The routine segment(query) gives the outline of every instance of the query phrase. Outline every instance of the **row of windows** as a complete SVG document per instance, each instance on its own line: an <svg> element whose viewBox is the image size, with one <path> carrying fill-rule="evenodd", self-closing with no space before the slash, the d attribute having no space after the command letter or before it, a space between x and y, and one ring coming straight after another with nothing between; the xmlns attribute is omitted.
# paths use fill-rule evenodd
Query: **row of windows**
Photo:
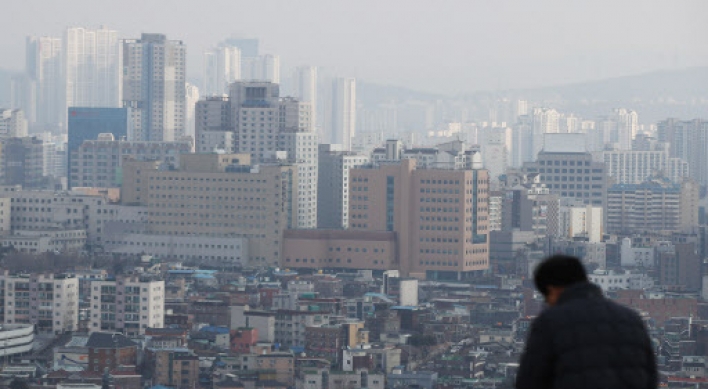
<svg viewBox="0 0 708 389"><path fill-rule="evenodd" d="M181 177L175 177L171 176L167 177L163 176L152 176L148 179L151 181L189 181L212 182L233 182L254 183L267 183L268 181L264 179L255 179L217 178L213 178ZM137 171L138 175L141 171ZM278 179L277 175L275 179Z"/></svg>
<svg viewBox="0 0 708 389"><path fill-rule="evenodd" d="M83 203L83 199L79 198L64 198L44 199L22 198L12 198L10 202L35 203L40 203L45 204L43 203L61 202L63 203L68 202L72 202L77 203L75 202ZM101 206L101 201L98 201L97 204Z"/></svg>
<svg viewBox="0 0 708 389"><path fill-rule="evenodd" d="M341 258L329 258L327 259L319 259L319 263L342 263ZM292 262L299 263L309 263L316 263L316 260L313 258L308 259L306 258L301 259L296 257ZM380 260L377 259L373 260L373 265L384 264L387 262L384 260ZM353 262L350 258L345 261L350 264ZM291 258L286 258L286 262L291 262Z"/></svg>
<svg viewBox="0 0 708 389"><path fill-rule="evenodd" d="M420 253L423 254L432 254L451 255L458 255L459 253L457 249L441 249L437 248L439 249L420 249Z"/></svg>
<svg viewBox="0 0 708 389"><path fill-rule="evenodd" d="M455 212L455 213L459 212L459 208L457 207L439 207L435 208L427 207L420 207L420 212L433 212L440 213Z"/></svg>
<svg viewBox="0 0 708 389"><path fill-rule="evenodd" d="M434 238L426 237L424 238L423 237L419 238L420 243L421 242L430 242L451 243L458 243L460 239L456 238L439 238L441 237Z"/></svg>
<svg viewBox="0 0 708 389"><path fill-rule="evenodd" d="M432 188L422 188L420 189L420 193L432 193L451 194L459 194L460 190L459 189L455 189L439 188L434 187Z"/></svg>
<svg viewBox="0 0 708 389"><path fill-rule="evenodd" d="M549 166L590 166L591 162L589 161L569 161L565 160L561 161L558 160L554 161L548 161L540 160L539 163L542 166L546 165Z"/></svg>
<svg viewBox="0 0 708 389"><path fill-rule="evenodd" d="M151 247L164 247L171 246L169 247L188 248L194 248L217 249L226 249L239 250L241 246L237 245L223 245L219 244L215 245L214 244L178 243L151 242L115 241L106 241L107 244L125 244L138 246Z"/></svg>
<svg viewBox="0 0 708 389"><path fill-rule="evenodd" d="M434 217L436 216L429 217L431 216L421 216L419 221L428 221L449 222L459 222L459 217L455 216L455 217L440 216Z"/></svg>
<svg viewBox="0 0 708 389"><path fill-rule="evenodd" d="M421 203L426 202L431 202L436 203L434 202L443 203L459 203L459 198L435 198L421 197L420 200Z"/></svg>
<svg viewBox="0 0 708 389"><path fill-rule="evenodd" d="M459 227L455 226L454 227L450 226L439 226L421 225L420 228L421 231L459 231Z"/></svg>
<svg viewBox="0 0 708 389"><path fill-rule="evenodd" d="M347 252L360 252L360 248L357 248L347 247ZM329 249L330 253L334 251L338 252L342 251L340 246L335 248L331 247ZM373 248L373 252L376 253L380 253L378 252L384 253L386 249L382 248L381 249L377 248ZM367 248L361 248L361 252L365 253L367 252Z"/></svg>

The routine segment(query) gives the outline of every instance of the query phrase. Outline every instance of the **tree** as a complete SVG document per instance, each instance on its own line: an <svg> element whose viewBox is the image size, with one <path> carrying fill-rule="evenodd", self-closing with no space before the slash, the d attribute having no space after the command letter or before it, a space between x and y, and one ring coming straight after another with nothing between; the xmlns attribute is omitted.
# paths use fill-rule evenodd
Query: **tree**
<svg viewBox="0 0 708 389"><path fill-rule="evenodd" d="M9 385L9 389L29 389L29 385L28 385L27 381L21 379L15 378Z"/></svg>

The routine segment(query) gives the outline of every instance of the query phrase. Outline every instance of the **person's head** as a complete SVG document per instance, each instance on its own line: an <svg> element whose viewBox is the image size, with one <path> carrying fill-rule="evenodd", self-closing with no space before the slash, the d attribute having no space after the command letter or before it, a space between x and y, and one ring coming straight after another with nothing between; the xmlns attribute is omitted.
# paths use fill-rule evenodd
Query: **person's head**
<svg viewBox="0 0 708 389"><path fill-rule="evenodd" d="M538 265L534 272L534 283L539 292L543 294L546 301L551 306L555 305L562 292L568 287L575 284L583 282L588 282L587 274L582 264L578 258L572 256L562 255L555 255L548 258Z"/></svg>

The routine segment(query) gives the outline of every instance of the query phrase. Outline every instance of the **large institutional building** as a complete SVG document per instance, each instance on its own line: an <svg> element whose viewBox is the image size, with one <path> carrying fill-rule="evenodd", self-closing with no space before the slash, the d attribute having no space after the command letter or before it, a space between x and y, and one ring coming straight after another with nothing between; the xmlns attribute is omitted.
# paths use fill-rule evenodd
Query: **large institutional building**
<svg viewBox="0 0 708 389"><path fill-rule="evenodd" d="M297 166L298 184L298 212L296 219L298 228L315 228L317 224L318 138L314 131L311 105L292 98L280 98L279 84L263 81L240 81L230 85L228 97L214 97L198 102L196 109L196 151L203 152L246 153L251 155L251 161L254 165L282 160Z"/></svg>
<svg viewBox="0 0 708 389"><path fill-rule="evenodd" d="M471 169L416 169L416 161L412 159L403 160L350 170L349 189L349 229L345 231L325 230L301 231L285 231L283 266L297 268L317 268L321 267L382 270L397 269L407 275L413 274L438 279L460 279L473 272L488 269L488 211L489 181L488 172L480 167L481 163L474 164Z"/></svg>
<svg viewBox="0 0 708 389"><path fill-rule="evenodd" d="M252 167L248 154L181 154L180 168L173 170L159 170L156 162L128 161L124 162L124 176L122 198L124 204L142 205L148 208L147 233L161 235L184 236L237 237L248 238L248 262L253 265L277 265L281 257L282 234L285 229L296 227L298 178L296 166L281 164L263 164Z"/></svg>

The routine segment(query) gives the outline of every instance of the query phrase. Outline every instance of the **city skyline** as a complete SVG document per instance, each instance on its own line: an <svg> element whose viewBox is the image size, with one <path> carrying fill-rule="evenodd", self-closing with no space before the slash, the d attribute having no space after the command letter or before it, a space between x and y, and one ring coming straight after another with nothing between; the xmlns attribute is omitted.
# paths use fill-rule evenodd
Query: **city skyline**
<svg viewBox="0 0 708 389"><path fill-rule="evenodd" d="M446 94L470 93L481 90L502 90L557 85L665 70L708 65L708 55L695 37L705 35L706 27L700 23L699 17L708 5L697 1L686 2L682 8L658 4L640 9L638 2L615 3L603 2L582 5L548 1L534 3L500 2L491 4L476 2L447 3L446 7L434 8L423 2L390 2L374 5L366 1L347 4L345 8L317 1L306 2L303 6L284 4L249 4L249 12L216 12L209 14L214 19L207 30L191 20L198 11L186 2L171 6L171 19L145 19L151 12L129 17L123 9L131 9L130 1L96 10L87 3L79 1L66 5L22 3L9 5L9 12L26 12L32 7L35 17L24 21L22 26L4 25L0 40L0 48L9 54L0 65L3 69L18 70L23 68L24 36L58 36L66 27L77 26L93 28L103 25L118 31L121 38L129 39L142 33L161 32L188 45L188 79L201 78L202 53L227 37L236 35L258 38L261 42L261 53L281 55L285 71L308 63L341 76L351 76L372 82L409 87L418 90ZM246 3L213 2L212 9L221 11L238 10ZM637 28L629 28L624 16L636 14ZM155 1L143 6L147 11L160 10L161 2ZM267 14L275 23L259 23L260 16ZM536 23L539 17L552 19L554 23ZM672 25L671 29L652 28L658 25ZM488 39L490 30L494 32L493 39ZM426 28L417 28L424 21Z"/></svg>

